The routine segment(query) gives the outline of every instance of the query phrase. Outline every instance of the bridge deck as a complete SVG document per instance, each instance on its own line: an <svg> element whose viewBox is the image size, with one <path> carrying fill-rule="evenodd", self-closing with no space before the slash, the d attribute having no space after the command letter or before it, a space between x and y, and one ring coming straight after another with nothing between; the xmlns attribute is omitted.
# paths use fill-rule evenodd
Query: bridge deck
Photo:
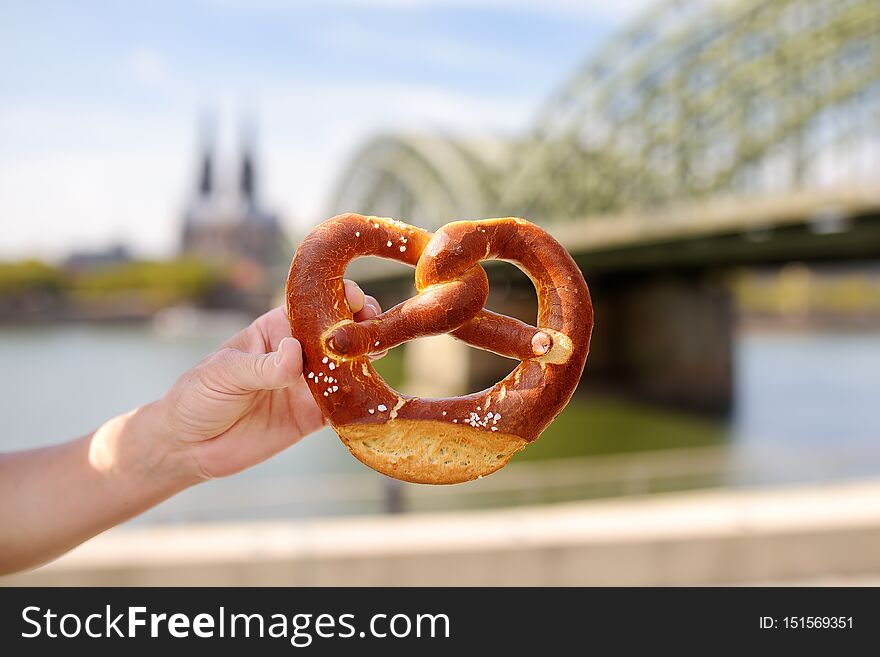
<svg viewBox="0 0 880 657"><path fill-rule="evenodd" d="M856 188L792 193L765 197L731 197L664 207L655 211L596 216L545 225L588 270L640 269L682 265L706 266L729 263L750 263L796 259L880 256L880 187ZM382 260L363 260L352 263L349 274L361 282L404 277L407 272L398 263Z"/></svg>

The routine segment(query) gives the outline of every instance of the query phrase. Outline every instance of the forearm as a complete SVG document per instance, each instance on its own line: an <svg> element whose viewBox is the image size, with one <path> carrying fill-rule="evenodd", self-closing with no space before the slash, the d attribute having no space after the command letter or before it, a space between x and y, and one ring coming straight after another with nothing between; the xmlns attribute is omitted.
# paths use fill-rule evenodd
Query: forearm
<svg viewBox="0 0 880 657"><path fill-rule="evenodd" d="M163 429L162 411L156 403L110 420L91 435L75 441L47 448L0 456L0 574L35 566L54 558L104 530L144 511L195 482L189 457Z"/></svg>

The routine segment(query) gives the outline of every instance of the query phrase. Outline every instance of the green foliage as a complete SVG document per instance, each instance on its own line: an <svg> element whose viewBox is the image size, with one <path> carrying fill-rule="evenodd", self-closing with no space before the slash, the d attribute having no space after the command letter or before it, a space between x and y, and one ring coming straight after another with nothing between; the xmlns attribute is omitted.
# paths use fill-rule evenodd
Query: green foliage
<svg viewBox="0 0 880 657"><path fill-rule="evenodd" d="M687 414L616 399L586 399L576 396L542 435L540 439L516 456L516 460L536 460L575 456L597 455L651 450L696 447L718 444L725 440L727 435L722 422Z"/></svg>
<svg viewBox="0 0 880 657"><path fill-rule="evenodd" d="M0 294L9 295L16 295L31 291L42 291L57 292L62 286L63 276L57 268L35 260L24 260L26 261L0 263Z"/></svg>
<svg viewBox="0 0 880 657"><path fill-rule="evenodd" d="M188 299L196 299L203 296L222 279L221 272L200 260L191 258L181 258L167 261L135 261L86 271L78 275L72 283L72 293L74 297L85 299L104 299L118 297L122 295L135 295L148 302L161 305Z"/></svg>
<svg viewBox="0 0 880 657"><path fill-rule="evenodd" d="M771 315L805 315L812 313L844 315L851 314L880 312L880 281L858 272L835 276L816 274L803 265L788 265L775 274L759 276L747 270L742 271L734 279L733 289L738 305L744 312Z"/></svg>
<svg viewBox="0 0 880 657"><path fill-rule="evenodd" d="M405 345L390 350L386 356L379 360L373 362L373 365L376 370L389 386L400 389L404 381L404 357Z"/></svg>
<svg viewBox="0 0 880 657"><path fill-rule="evenodd" d="M89 269L74 274L62 268L34 260L0 263L0 295L10 296L25 295L37 292L48 292L60 297L66 296L76 300L93 302L114 301L125 298L152 306L160 306L187 300L199 300L227 278L225 272L198 259L181 258L167 261L134 261Z"/></svg>

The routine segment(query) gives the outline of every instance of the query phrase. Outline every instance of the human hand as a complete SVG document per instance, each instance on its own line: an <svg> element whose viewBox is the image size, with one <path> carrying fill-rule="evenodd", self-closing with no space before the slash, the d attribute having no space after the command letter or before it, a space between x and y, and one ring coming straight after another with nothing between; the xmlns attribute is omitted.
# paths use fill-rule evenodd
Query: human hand
<svg viewBox="0 0 880 657"><path fill-rule="evenodd" d="M323 426L325 421L302 376L302 353L300 343L291 336L285 308L278 307L263 315L182 376L158 404L166 431L171 438L175 451L185 454L195 476L201 479L228 476L265 460ZM354 282L345 281L346 298L357 322L368 319L380 313L379 303L372 297L365 295Z"/></svg>
<svg viewBox="0 0 880 657"><path fill-rule="evenodd" d="M181 376L164 398L110 419L92 433L80 439L41 449L0 455L0 575L46 562L102 531L144 511L201 480L229 475L261 462L324 425L324 420L302 377L302 353L299 343L291 337L285 309L278 307L259 318L215 352ZM345 281L345 294L356 321L367 320L381 312L378 303L350 281Z"/></svg>

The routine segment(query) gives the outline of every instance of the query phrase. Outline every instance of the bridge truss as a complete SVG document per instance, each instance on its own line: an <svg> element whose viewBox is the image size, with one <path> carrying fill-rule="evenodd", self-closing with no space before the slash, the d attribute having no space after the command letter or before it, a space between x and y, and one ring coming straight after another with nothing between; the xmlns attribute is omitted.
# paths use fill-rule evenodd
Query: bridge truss
<svg viewBox="0 0 880 657"><path fill-rule="evenodd" d="M340 181L332 203L334 211L349 209L404 218L431 227L456 218L513 213L543 222L661 206L673 201L724 195L754 195L846 185L880 184L880 1L871 0L665 0L604 44L542 108L528 136L514 143L495 140L465 141L443 136L384 136L365 145L349 164Z"/></svg>

